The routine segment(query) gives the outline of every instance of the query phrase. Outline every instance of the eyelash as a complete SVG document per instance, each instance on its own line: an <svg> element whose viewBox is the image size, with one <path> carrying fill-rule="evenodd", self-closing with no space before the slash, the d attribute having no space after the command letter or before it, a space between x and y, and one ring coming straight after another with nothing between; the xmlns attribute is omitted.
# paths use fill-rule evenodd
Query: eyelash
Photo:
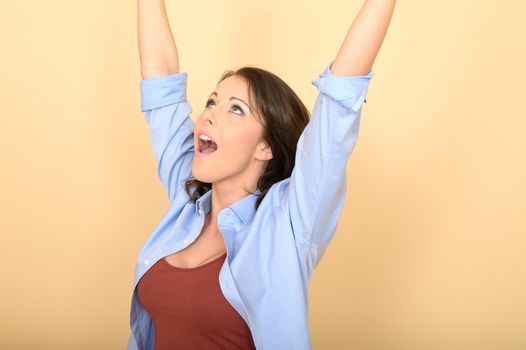
<svg viewBox="0 0 526 350"><path fill-rule="evenodd" d="M241 115L244 115L244 111L243 110L238 104L235 104L232 106L238 108L241 113ZM210 102L214 102L215 103L213 99L208 99L205 105L205 108L208 108Z"/></svg>

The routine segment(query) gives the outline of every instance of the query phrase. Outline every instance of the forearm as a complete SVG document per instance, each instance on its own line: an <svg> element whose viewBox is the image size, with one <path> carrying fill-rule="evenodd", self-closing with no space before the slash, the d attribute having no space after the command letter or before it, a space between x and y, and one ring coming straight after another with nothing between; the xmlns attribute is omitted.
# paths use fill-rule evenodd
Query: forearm
<svg viewBox="0 0 526 350"><path fill-rule="evenodd" d="M153 77L166 75L179 72L179 65L177 48L170 27L163 0L137 0L137 11L138 39L139 53L141 69L141 75L143 79Z"/></svg>
<svg viewBox="0 0 526 350"><path fill-rule="evenodd" d="M372 68L375 59L379 51L386 34L395 6L396 0L366 0L349 29L332 66L331 71L336 75L344 76L355 75L366 75Z"/></svg>

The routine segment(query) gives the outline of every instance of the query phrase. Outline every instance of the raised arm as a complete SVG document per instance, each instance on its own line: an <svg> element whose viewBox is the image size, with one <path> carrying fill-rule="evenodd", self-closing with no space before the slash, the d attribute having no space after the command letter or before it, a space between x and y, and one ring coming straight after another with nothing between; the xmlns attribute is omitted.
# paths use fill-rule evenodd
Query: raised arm
<svg viewBox="0 0 526 350"><path fill-rule="evenodd" d="M344 205L347 188L346 170L348 160L356 144L359 130L362 106L365 101L370 80L373 76L372 65L382 41L393 10L394 0L368 0L353 23L335 60L328 65L319 78L312 81L319 91L313 110L311 119L299 138L295 158L295 165L288 183L284 181L282 208L288 215L299 254L306 276L310 277L314 269L318 264L334 235Z"/></svg>
<svg viewBox="0 0 526 350"><path fill-rule="evenodd" d="M179 72L179 65L177 48L171 31L163 0L137 0L138 42L141 67L141 75L143 79L153 77L162 76Z"/></svg>
<svg viewBox="0 0 526 350"><path fill-rule="evenodd" d="M141 109L149 126L151 146L157 162L157 170L158 176L171 202L184 190L184 180L190 177L194 150L193 131L195 126L190 116L192 109L186 95L188 72L179 72L178 53L170 30L163 0L138 0L138 33L142 80L140 84L141 102Z"/></svg>
<svg viewBox="0 0 526 350"><path fill-rule="evenodd" d="M367 0L362 6L357 16L350 27L335 59L331 69L334 74L342 76L355 75L365 75L371 70L375 59L379 51L386 34L394 9L396 0Z"/></svg>

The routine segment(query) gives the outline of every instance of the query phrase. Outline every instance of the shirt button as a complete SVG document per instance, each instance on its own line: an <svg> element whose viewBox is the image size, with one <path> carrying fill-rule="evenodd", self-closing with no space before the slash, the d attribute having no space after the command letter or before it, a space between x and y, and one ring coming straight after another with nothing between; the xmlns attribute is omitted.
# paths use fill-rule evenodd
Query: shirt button
<svg viewBox="0 0 526 350"><path fill-rule="evenodd" d="M147 258L145 261L144 259L144 263L146 266L149 262L149 261Z"/></svg>

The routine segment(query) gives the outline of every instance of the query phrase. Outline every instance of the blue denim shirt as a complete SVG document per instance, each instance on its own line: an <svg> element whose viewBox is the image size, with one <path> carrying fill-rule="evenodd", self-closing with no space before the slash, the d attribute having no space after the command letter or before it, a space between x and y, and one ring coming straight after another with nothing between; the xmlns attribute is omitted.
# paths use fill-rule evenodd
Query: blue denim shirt
<svg viewBox="0 0 526 350"><path fill-rule="evenodd" d="M332 61L319 77L311 82L319 91L311 114L311 118L298 141L294 168L290 177L273 184L256 212L255 203L259 189L218 212L217 225L225 240L227 256L219 272L219 283L224 296L248 325L258 350L304 350L311 349L307 310L308 282L333 237L344 203L347 187L346 164L357 141L362 105L366 99L367 89L374 71L362 76L336 76L331 71ZM200 197L194 205L184 190L184 180L190 177L194 152L193 133L194 123L189 116L193 110L186 97L187 72L144 79L140 82L141 108L150 129L150 140L157 163L158 176L168 196L170 205L160 222L147 239L138 255L132 293L130 319L131 332L126 349L152 350L155 335L152 319L139 302L136 291L137 283L147 270L160 259L183 249L192 243L201 232L205 216L211 209L211 190Z"/></svg>

